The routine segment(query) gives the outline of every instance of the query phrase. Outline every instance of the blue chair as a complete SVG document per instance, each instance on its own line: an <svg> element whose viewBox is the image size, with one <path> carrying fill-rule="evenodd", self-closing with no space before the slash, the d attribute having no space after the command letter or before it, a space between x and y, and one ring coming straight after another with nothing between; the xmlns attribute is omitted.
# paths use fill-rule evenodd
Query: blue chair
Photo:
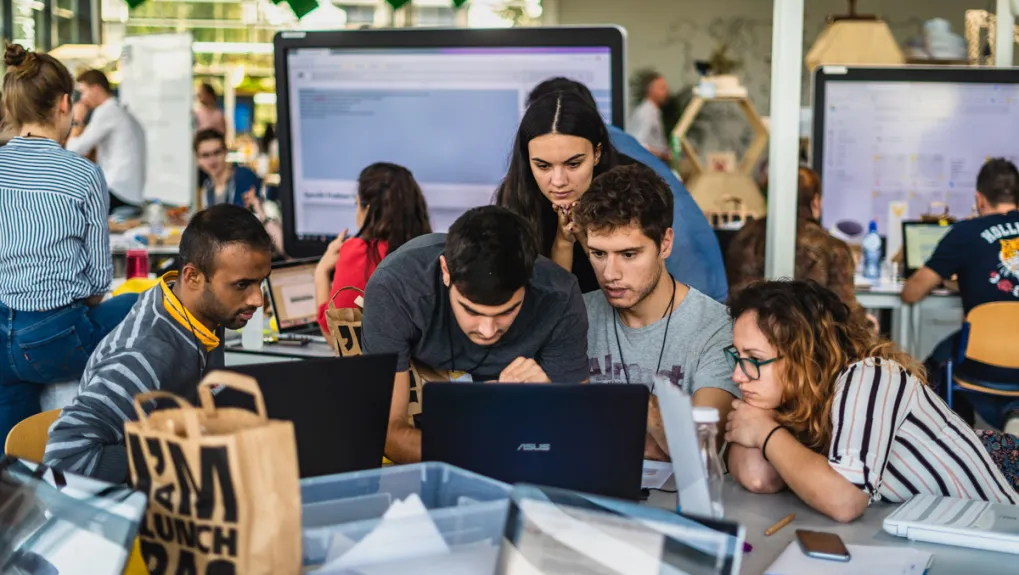
<svg viewBox="0 0 1019 575"><path fill-rule="evenodd" d="M953 407L953 398L956 391L964 392L969 395L975 411L991 425L1001 429L1006 413L1019 408L1019 340L1015 336L1019 320L1019 302L994 302L975 307L968 313L961 335L956 358L949 361L946 367L946 399L949 407Z"/></svg>

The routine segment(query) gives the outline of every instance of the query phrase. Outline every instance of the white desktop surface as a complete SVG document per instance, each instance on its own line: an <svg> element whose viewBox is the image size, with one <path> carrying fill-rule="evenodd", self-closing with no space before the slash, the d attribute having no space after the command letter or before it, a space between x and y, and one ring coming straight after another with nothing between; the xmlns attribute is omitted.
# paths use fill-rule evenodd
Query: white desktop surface
<svg viewBox="0 0 1019 575"><path fill-rule="evenodd" d="M746 541L753 547L752 551L744 554L741 575L762 575L794 539L796 529L809 529L837 533L846 544L885 546L914 547L934 554L934 563L926 575L998 575L1009 571L1007 565L1015 563L1019 558L1013 555L956 547L914 542L885 533L882 528L882 521L898 506L879 503L872 504L860 519L848 524L840 524L813 510L788 490L772 495L751 494L735 483L731 476L727 476L723 499L726 518L742 523L746 529ZM653 490L647 504L666 509L675 510L676 495ZM764 536L764 531L790 513L796 513L795 520L770 537ZM671 479L665 488L675 489Z"/></svg>
<svg viewBox="0 0 1019 575"><path fill-rule="evenodd" d="M963 315L961 299L957 293L949 290L936 290L926 298L915 304L907 304L901 301L902 282L888 283L878 283L870 286L857 277L855 293L857 300L862 307L868 310L878 310L887 309L892 310L892 339L904 350L922 361L930 349L921 349L921 330L926 317L958 315L958 327L953 326L948 332L962 327Z"/></svg>

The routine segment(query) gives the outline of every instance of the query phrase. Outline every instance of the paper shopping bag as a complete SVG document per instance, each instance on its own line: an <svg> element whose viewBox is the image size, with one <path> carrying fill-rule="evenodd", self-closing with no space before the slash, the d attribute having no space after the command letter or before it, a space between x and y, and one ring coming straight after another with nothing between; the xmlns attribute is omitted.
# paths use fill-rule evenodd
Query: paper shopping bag
<svg viewBox="0 0 1019 575"><path fill-rule="evenodd" d="M186 573L201 575L287 575L301 572L301 503L295 438L293 423L267 419L263 397L254 378L219 371L208 374L199 386L200 409L173 394L157 391L139 394L134 401L139 421L124 423L133 486L149 495L149 507L139 533L143 555L151 575ZM218 385L234 388L254 396L255 412L234 408L216 409L211 392ZM153 399L170 399L178 408L158 410L146 416L141 402Z"/></svg>
<svg viewBox="0 0 1019 575"><path fill-rule="evenodd" d="M328 339L337 355L344 357L362 355L361 337L362 317L362 310L358 308L335 308L334 299L340 293L346 291L354 291L360 294L363 303L363 291L355 287L342 287L331 294L325 314L329 333Z"/></svg>

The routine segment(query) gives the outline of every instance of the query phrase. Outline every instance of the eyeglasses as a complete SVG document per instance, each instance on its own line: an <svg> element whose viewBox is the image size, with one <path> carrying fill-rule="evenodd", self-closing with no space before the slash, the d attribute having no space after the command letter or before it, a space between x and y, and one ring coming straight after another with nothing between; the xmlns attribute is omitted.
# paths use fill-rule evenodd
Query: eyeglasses
<svg viewBox="0 0 1019 575"><path fill-rule="evenodd" d="M221 148L221 149L211 152L202 153L198 154L198 159L209 159L225 155L227 150Z"/></svg>
<svg viewBox="0 0 1019 575"><path fill-rule="evenodd" d="M730 369L735 369L737 363L745 375L751 380L758 380L760 377L760 368L764 366L775 362L781 358L781 356L766 360L759 360L747 357L740 357L736 346L729 346L723 350Z"/></svg>

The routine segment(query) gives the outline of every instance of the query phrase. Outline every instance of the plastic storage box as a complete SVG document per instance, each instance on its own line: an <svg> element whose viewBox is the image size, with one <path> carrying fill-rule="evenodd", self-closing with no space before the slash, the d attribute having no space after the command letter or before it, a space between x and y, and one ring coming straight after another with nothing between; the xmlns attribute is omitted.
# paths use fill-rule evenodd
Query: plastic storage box
<svg viewBox="0 0 1019 575"><path fill-rule="evenodd" d="M453 554L469 551L476 558L479 552L491 556L493 568L505 523L511 486L444 463L423 463L306 479L301 481L304 567L307 573L344 573L343 569L321 568L326 561L343 554L374 531L393 502L417 494L428 511L430 518ZM371 559L370 564L384 564L395 568L402 563L413 572L423 572L429 556L427 550L417 554L413 549L415 534L421 531L421 516L414 520L406 519L406 539L396 538L377 548L378 557ZM391 533L394 526L400 531L400 519L386 521Z"/></svg>

